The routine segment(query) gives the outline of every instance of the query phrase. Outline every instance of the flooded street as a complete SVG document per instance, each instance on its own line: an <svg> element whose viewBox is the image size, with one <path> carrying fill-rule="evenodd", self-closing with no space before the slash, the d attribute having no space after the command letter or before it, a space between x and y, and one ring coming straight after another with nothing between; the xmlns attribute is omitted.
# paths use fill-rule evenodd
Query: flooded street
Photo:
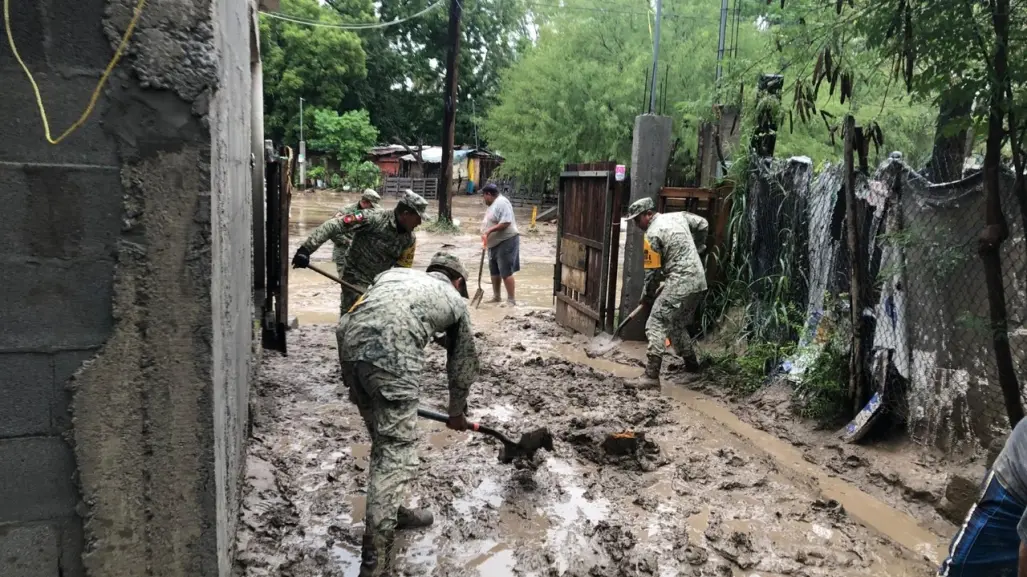
<svg viewBox="0 0 1027 577"><path fill-rule="evenodd" d="M434 527L402 534L397 574L446 577L569 576L928 576L941 559L948 536L931 531L923 521L808 460L797 446L740 420L726 403L690 389L691 384L666 373L661 391L638 391L626 382L641 373L642 344L631 343L604 359L589 359L582 353L587 340L557 325L550 310L555 227L539 225L540 233L524 235L517 297L525 305L511 309L485 303L472 313L482 370L469 399L469 417L515 436L544 424L554 434L555 452L540 452L531 462L499 463L498 444L483 436L448 431L440 424L422 421L418 450L421 462L409 498L435 512ZM289 334L289 357L267 352L254 394L257 400L238 546L241 576L357 576L369 451L367 433L355 408L341 392L334 332L338 311L338 288L309 271L293 271L290 282L290 312L299 318L300 328ZM433 252L446 244L476 276L480 242L476 233L483 207L462 196L453 206L463 234L442 236L418 232L417 268L423 268ZM343 203L337 195L319 194L294 199L293 247ZM444 350L428 347L421 404L439 410L447 401ZM522 231L527 231L529 208L517 212ZM330 246L317 252L313 260L330 261Z"/></svg>

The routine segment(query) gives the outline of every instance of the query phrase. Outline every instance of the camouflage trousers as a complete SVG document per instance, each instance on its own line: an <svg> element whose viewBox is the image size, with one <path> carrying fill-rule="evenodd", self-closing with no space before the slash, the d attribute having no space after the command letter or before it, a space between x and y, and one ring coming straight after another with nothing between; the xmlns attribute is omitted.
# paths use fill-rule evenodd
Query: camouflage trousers
<svg viewBox="0 0 1027 577"><path fill-rule="evenodd" d="M407 486L416 474L418 463L416 448L418 398L410 398L405 390L396 394L394 384L397 379L395 375L364 362L343 362L342 367L343 379L349 390L350 399L357 407L368 429L372 442L367 490L365 527L374 535L396 531L398 508L404 501Z"/></svg>
<svg viewBox="0 0 1027 577"><path fill-rule="evenodd" d="M665 290L655 300L647 322L645 328L648 343L647 352L648 357L662 357L665 350L665 343L668 338L677 354L684 357L694 354L693 343L688 331L688 327L691 323L695 312L704 295L702 292L680 295Z"/></svg>

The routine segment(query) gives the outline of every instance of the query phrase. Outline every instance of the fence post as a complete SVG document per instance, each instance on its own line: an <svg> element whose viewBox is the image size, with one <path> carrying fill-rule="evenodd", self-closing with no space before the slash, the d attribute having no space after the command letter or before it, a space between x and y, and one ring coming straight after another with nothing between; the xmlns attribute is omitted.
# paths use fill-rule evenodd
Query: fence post
<svg viewBox="0 0 1027 577"><path fill-rule="evenodd" d="M854 116L846 115L844 123L844 186L847 232L847 245L849 256L850 278L851 344L849 390L849 398L853 406L851 414L857 414L865 401L865 352L862 341L863 325L862 295L865 281L864 277L863 255L859 245L858 233L859 229L857 200L855 190L856 180L855 151L857 132Z"/></svg>

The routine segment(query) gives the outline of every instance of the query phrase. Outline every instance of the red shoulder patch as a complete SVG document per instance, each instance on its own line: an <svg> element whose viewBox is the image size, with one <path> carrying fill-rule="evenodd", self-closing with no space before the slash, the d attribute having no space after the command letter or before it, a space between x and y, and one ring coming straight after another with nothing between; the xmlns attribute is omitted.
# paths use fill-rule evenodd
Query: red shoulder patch
<svg viewBox="0 0 1027 577"><path fill-rule="evenodd" d="M353 215L345 215L342 220L345 224L349 224L353 222L354 218L353 219Z"/></svg>

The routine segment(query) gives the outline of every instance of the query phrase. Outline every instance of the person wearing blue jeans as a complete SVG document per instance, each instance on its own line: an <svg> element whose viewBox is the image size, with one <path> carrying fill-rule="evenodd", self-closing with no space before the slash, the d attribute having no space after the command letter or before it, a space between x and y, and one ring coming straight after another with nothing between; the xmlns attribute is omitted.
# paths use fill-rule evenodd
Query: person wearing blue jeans
<svg viewBox="0 0 1027 577"><path fill-rule="evenodd" d="M983 481L980 495L950 544L948 556L939 569L938 577L1027 577L1027 491L1027 418L1017 424L995 462Z"/></svg>

